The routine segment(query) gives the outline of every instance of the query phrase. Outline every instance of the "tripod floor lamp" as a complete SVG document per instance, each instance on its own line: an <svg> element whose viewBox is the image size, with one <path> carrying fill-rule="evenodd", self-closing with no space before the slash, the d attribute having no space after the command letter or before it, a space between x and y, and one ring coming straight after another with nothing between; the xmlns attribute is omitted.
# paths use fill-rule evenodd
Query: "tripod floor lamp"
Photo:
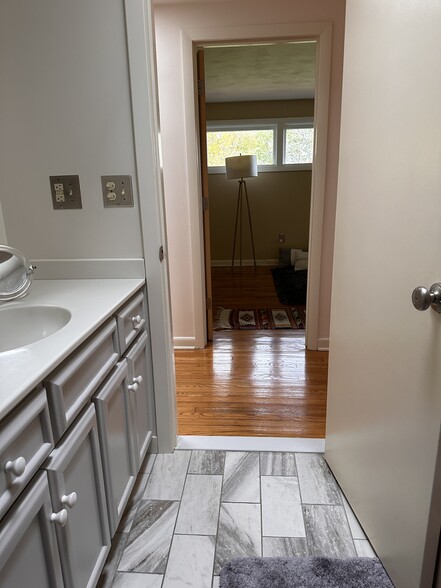
<svg viewBox="0 0 441 588"><path fill-rule="evenodd" d="M238 155L240 156L228 157L225 160L227 179L238 179L239 184L238 191L234 235L232 257L232 268L234 266L238 228L239 230L239 251L240 267L243 260L242 253L243 216L244 199L247 212L254 265L256 267L255 251L254 244L251 215L246 182L245 178L254 177L258 175L257 166L257 157L254 155Z"/></svg>

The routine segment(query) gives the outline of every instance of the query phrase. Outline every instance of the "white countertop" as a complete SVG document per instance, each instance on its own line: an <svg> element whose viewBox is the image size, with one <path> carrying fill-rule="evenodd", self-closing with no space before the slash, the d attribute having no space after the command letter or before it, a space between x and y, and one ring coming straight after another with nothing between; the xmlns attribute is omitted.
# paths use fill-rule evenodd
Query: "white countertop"
<svg viewBox="0 0 441 588"><path fill-rule="evenodd" d="M143 279L84 279L82 280L34 280L28 295L16 301L0 303L0 308L36 305L51 305L63 307L70 311L71 319L63 328L42 340L21 348L0 353L0 419L9 412L82 342L90 335L145 283Z"/></svg>

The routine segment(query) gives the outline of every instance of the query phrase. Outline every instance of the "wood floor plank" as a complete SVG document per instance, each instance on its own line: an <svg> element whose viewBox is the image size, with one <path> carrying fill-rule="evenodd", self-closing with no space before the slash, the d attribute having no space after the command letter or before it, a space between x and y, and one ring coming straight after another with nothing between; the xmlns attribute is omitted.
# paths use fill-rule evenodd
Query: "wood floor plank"
<svg viewBox="0 0 441 588"><path fill-rule="evenodd" d="M310 351L305 349L304 332L293 330L243 331L230 330L215 332L212 342L203 350L177 350L175 354L178 418L178 434L183 435L284 436L311 438L325 438L328 356L326 352ZM282 308L277 299L269 268L234 268L213 268L213 306L228 308Z"/></svg>

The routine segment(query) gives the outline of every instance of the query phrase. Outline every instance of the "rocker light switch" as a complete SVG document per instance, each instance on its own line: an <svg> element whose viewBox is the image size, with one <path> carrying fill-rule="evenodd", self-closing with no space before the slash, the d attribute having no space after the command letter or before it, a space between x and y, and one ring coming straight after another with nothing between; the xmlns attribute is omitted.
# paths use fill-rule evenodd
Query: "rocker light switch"
<svg viewBox="0 0 441 588"><path fill-rule="evenodd" d="M82 204L80 187L78 174L73 176L50 176L50 182L53 205L54 209L58 210L67 209L82 209Z"/></svg>
<svg viewBox="0 0 441 588"><path fill-rule="evenodd" d="M104 207L134 207L131 176L127 175L123 175L121 176L102 176L101 178Z"/></svg>

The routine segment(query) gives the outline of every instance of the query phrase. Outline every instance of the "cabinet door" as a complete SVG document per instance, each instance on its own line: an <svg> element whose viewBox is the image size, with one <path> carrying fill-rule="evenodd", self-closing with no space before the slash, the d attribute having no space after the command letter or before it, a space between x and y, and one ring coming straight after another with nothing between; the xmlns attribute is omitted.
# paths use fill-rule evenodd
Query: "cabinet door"
<svg viewBox="0 0 441 588"><path fill-rule="evenodd" d="M51 521L52 509L46 472L39 472L19 500L17 500L0 525L0 588L15 588L28 587L49 588L63 588L63 583L54 525Z"/></svg>
<svg viewBox="0 0 441 588"><path fill-rule="evenodd" d="M45 464L48 476L53 508L57 511L66 510L68 515L66 524L59 524L56 528L64 580L66 588L83 588L95 586L110 548L110 542L104 486L95 412L92 404L79 417L71 430L53 451Z"/></svg>
<svg viewBox="0 0 441 588"><path fill-rule="evenodd" d="M152 436L155 432L155 411L150 346L148 333L144 332L126 354L128 365L128 371L127 388L129 393L132 412L132 417L134 428L134 451L136 458L136 471L138 471L149 446Z"/></svg>
<svg viewBox="0 0 441 588"><path fill-rule="evenodd" d="M136 475L131 440L131 418L125 383L127 376L127 362L124 360L119 363L106 382L98 392L93 399L96 408L101 452L111 535L115 533L134 484Z"/></svg>
<svg viewBox="0 0 441 588"><path fill-rule="evenodd" d="M53 447L53 438L50 424L49 411L45 392L42 388L21 403L0 425L0 518L4 515L36 473L47 457Z"/></svg>

